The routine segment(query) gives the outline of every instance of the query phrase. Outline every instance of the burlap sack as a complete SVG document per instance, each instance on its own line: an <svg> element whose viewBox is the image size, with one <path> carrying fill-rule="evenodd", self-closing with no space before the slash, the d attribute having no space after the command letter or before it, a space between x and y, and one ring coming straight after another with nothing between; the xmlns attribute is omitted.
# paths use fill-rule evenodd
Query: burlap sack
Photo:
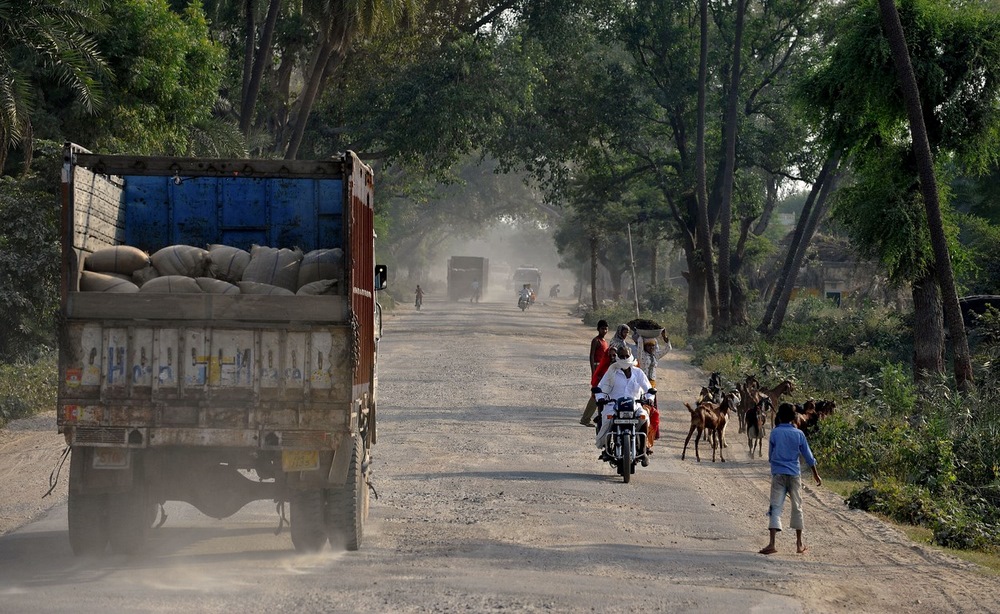
<svg viewBox="0 0 1000 614"><path fill-rule="evenodd" d="M151 265L138 269L132 274L132 282L141 287L143 285L147 282L160 276L157 270Z"/></svg>
<svg viewBox="0 0 1000 614"><path fill-rule="evenodd" d="M111 247L101 248L86 256L84 263L84 270L105 273L118 273L128 275L139 269L148 265L150 261L150 256L138 248L122 245Z"/></svg>
<svg viewBox="0 0 1000 614"><path fill-rule="evenodd" d="M238 286L221 280L208 277L200 277L195 280L203 292L215 294L240 294L240 290Z"/></svg>
<svg viewBox="0 0 1000 614"><path fill-rule="evenodd" d="M343 251L339 248L313 250L306 253L300 265L298 276L298 287L300 288L310 283L322 280L335 280L343 278Z"/></svg>
<svg viewBox="0 0 1000 614"><path fill-rule="evenodd" d="M327 279L312 282L304 285L296 292L296 295L334 295L339 294L338 289L338 281Z"/></svg>
<svg viewBox="0 0 1000 614"><path fill-rule="evenodd" d="M140 292L145 293L188 293L201 294L202 290L195 279L181 275L166 275L148 281L140 288Z"/></svg>
<svg viewBox="0 0 1000 614"><path fill-rule="evenodd" d="M239 286L241 294L255 295L294 296L294 292L278 286L248 281L240 281Z"/></svg>
<svg viewBox="0 0 1000 614"><path fill-rule="evenodd" d="M245 250L225 245L213 244L208 246L209 258L208 273L210 277L235 284L242 280L244 272L251 259L251 254Z"/></svg>
<svg viewBox="0 0 1000 614"><path fill-rule="evenodd" d="M181 275L193 278L205 276L209 258L208 251L197 247L182 245L174 245L160 249L151 256L152 263L161 276Z"/></svg>
<svg viewBox="0 0 1000 614"><path fill-rule="evenodd" d="M251 259L243 274L242 281L266 284L282 287L293 293L297 288L299 268L303 255L300 249L280 249L254 245L251 249Z"/></svg>
<svg viewBox="0 0 1000 614"><path fill-rule="evenodd" d="M80 290L87 292L131 293L135 293L139 291L139 287L127 279L123 279L120 275L101 273L88 271L84 271L81 276L80 283Z"/></svg>

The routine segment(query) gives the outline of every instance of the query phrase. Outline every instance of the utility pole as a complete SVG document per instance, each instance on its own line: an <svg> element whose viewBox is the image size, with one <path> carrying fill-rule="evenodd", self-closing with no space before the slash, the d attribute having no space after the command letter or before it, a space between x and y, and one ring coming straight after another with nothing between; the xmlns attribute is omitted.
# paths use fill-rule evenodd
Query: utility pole
<svg viewBox="0 0 1000 614"><path fill-rule="evenodd" d="M640 318L639 307L635 267L635 263L630 225L630 223L627 225L630 255L631 274L632 280L634 301L636 314L636 318Z"/></svg>

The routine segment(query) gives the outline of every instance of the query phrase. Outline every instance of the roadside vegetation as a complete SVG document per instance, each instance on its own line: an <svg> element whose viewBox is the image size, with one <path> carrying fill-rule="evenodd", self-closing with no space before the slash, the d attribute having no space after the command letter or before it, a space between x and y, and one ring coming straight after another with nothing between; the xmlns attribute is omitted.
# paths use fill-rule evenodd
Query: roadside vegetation
<svg viewBox="0 0 1000 614"><path fill-rule="evenodd" d="M789 378L796 388L787 400L828 399L838 403L834 415L821 421L809 440L826 476L838 482L849 506L875 513L902 524L924 528L932 543L949 548L997 553L1000 542L1000 412L995 411L1000 401L1000 313L992 311L980 318L971 335L977 390L963 396L957 393L954 381L942 375L913 383L910 317L890 307L868 303L835 305L825 300L809 298L793 301L781 333L769 339L747 327L731 330L725 335L693 338L694 362L707 372L719 371L728 387L752 374L767 388ZM633 318L635 309L619 305L586 313L584 320L588 325L602 318L618 323ZM680 322L677 310L642 314L669 327Z"/></svg>

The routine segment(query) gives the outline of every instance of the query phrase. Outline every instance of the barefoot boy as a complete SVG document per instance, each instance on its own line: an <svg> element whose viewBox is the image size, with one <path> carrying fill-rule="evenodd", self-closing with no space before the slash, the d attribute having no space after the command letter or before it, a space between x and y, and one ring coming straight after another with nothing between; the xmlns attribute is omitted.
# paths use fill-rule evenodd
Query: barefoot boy
<svg viewBox="0 0 1000 614"><path fill-rule="evenodd" d="M772 476L771 481L770 504L768 514L770 518L769 525L770 539L769 544L759 551L762 555L776 553L775 540L777 532L782 530L781 517L786 496L791 499L791 517L789 526L796 530L797 552L802 555L807 549L802 540L803 521L799 456L803 456L811 470L817 485L821 485L822 481L816 468L816 462L804 434L792 425L795 415L794 407L788 403L782 403L779 407L776 418L777 425L772 431L769 438L769 458Z"/></svg>

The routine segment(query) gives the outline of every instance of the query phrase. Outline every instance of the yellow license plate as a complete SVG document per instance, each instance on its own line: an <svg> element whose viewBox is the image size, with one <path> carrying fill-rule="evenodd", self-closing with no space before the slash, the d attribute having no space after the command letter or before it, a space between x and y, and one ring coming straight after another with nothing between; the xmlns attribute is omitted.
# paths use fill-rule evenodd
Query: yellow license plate
<svg viewBox="0 0 1000 614"><path fill-rule="evenodd" d="M125 448L94 448L93 465L95 469L124 469L129 467L130 459L129 449Z"/></svg>
<svg viewBox="0 0 1000 614"><path fill-rule="evenodd" d="M295 471L302 471L317 470L319 467L319 450L282 450L282 470L286 472Z"/></svg>

